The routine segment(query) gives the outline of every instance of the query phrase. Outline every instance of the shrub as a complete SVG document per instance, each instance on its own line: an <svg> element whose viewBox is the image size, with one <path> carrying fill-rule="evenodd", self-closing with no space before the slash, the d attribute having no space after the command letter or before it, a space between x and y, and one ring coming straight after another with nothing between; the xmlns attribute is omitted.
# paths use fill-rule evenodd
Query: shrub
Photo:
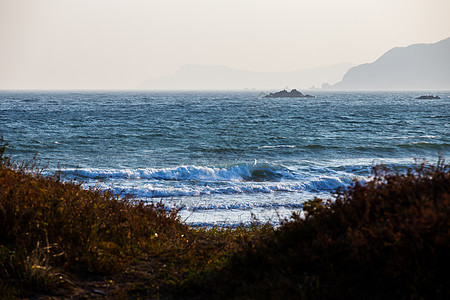
<svg viewBox="0 0 450 300"><path fill-rule="evenodd" d="M334 201L313 200L305 204L306 217L302 219L299 214L295 214L292 221L287 222L276 231L272 239L249 244L245 250L235 255L228 266L208 284L218 291L213 294L218 298L255 298L276 299L280 298L305 299L361 299L406 298L449 299L450 276L446 275L449 264L450 242L450 169L440 161L437 166L421 165L403 174L379 167L374 170L374 179L364 184L357 182L348 189L340 191Z"/></svg>
<svg viewBox="0 0 450 300"><path fill-rule="evenodd" d="M35 159L25 163L15 163L4 155L5 147L0 146L0 295L25 297L38 294L58 294L60 289L64 289L63 295L67 296L77 292L66 290L71 287L80 285L76 278L88 276L92 278L107 276L117 278L115 286L109 287L111 295L151 298L158 297L161 293L167 295L179 295L186 283L197 281L225 266L231 254L240 250L247 241L254 240L273 231L270 225L239 226L235 228L191 228L179 221L177 209L168 210L162 203L148 203L114 195L94 188L84 189L80 182L66 182L57 175L44 177Z"/></svg>
<svg viewBox="0 0 450 300"><path fill-rule="evenodd" d="M413 298L448 299L450 282L446 273L449 265L450 241L450 168L441 161L435 166L422 164L404 174L380 167L374 169L374 179L364 184L356 182L348 189L339 191L334 200L314 199L304 204L305 218L296 213L277 230L268 224L244 226L233 228L192 228L180 222L176 210L169 210L161 203L150 204L95 189L83 189L81 183L63 181L58 175L44 177L35 160L27 163L14 163L4 155L5 147L0 146L0 295L8 298L55 294L83 298L91 295L80 296L69 289L74 286L80 288L77 278L84 275L108 278L109 296L128 298L206 298L319 299L342 298L348 299Z"/></svg>
<svg viewBox="0 0 450 300"><path fill-rule="evenodd" d="M14 163L4 155L4 147L0 147L0 274L3 282L0 286L11 285L18 281L23 283L34 280L40 276L50 278L49 274L53 274L53 266L80 273L110 274L124 269L138 259L143 259L179 246L183 242L180 236L189 230L187 226L179 222L176 210L168 211L161 203L151 204L133 200L126 197L122 199L108 192L92 189L83 189L80 182L65 182L58 176L45 177L35 163ZM45 261L45 265L30 261L38 252L40 261ZM41 284L29 285L32 290ZM47 251L42 251L43 246Z"/></svg>

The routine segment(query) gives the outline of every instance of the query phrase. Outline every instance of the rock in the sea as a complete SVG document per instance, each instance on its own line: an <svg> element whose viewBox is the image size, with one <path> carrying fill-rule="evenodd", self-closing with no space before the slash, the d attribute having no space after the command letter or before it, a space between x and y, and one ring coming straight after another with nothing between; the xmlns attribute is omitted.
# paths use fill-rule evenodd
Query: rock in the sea
<svg viewBox="0 0 450 300"><path fill-rule="evenodd" d="M291 92L284 90L274 93L269 93L271 94L264 96L267 98L312 98L316 97L308 94L306 94L306 95L302 93L295 89L292 89Z"/></svg>
<svg viewBox="0 0 450 300"><path fill-rule="evenodd" d="M422 96L415 98L418 99L442 99L438 96L430 95L422 95Z"/></svg>

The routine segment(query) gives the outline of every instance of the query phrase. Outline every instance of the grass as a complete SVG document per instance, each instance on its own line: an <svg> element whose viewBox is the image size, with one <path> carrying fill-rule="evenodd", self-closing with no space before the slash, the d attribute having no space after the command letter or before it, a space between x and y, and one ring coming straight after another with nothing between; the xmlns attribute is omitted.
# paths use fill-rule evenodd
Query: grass
<svg viewBox="0 0 450 300"><path fill-rule="evenodd" d="M446 274L449 263L450 168L440 161L436 166L421 165L405 174L379 168L374 172L374 179L363 185L356 182L350 189L339 192L335 201L311 200L303 206L307 216L303 218L296 214L277 229L267 224L255 224L233 228L191 228L180 221L176 210L169 210L161 203L149 204L95 189L83 189L80 183L64 181L56 175L47 178L33 161L26 163L15 163L3 154L6 147L0 147L0 294L7 298L42 297L62 297L89 298L94 297L159 299L200 298L221 299L276 299L280 298L309 299L351 298L355 299L404 298L448 298L450 282Z"/></svg>

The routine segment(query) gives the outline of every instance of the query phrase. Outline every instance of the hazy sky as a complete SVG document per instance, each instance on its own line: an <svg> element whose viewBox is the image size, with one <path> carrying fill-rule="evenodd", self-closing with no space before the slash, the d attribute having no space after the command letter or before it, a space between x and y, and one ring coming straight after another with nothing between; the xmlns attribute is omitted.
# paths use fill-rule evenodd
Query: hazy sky
<svg viewBox="0 0 450 300"><path fill-rule="evenodd" d="M173 74L183 64L223 65L242 69L264 71L289 71L344 62L361 63L372 62L390 48L417 43L433 43L450 36L450 0L178 0L0 0L0 89L132 89L148 78Z"/></svg>

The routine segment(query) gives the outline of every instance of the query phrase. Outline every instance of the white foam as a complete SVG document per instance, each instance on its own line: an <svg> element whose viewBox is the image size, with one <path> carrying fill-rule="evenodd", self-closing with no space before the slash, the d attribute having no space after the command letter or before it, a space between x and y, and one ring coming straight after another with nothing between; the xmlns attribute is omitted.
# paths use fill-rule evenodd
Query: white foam
<svg viewBox="0 0 450 300"><path fill-rule="evenodd" d="M440 136L428 135L422 135L420 136L406 136L388 137L383 137L383 139L413 139L424 138L431 139L440 138Z"/></svg>
<svg viewBox="0 0 450 300"><path fill-rule="evenodd" d="M102 189L108 189L117 194L129 194L141 198L200 197L214 195L247 195L283 193L328 192L351 185L354 179L361 179L368 175L370 170L367 166L361 165L340 166L336 168L316 165L297 166L296 168L255 161L252 163L248 163L224 166L179 166L171 168L121 169L71 169L61 170L62 174L70 178L80 178L87 181L86 186L96 186Z"/></svg>
<svg viewBox="0 0 450 300"><path fill-rule="evenodd" d="M179 182L176 184L172 184L155 180L150 183L145 183L127 180L113 181L114 186L112 190L117 194L123 193L132 195L141 198L156 198L177 197L215 195L254 194L269 194L277 192L282 192L297 193L307 191L332 191L338 188L347 186L351 184L353 178L348 175L344 177L327 177L323 176L306 180L300 181L266 182L253 182L243 181L229 182L225 184L215 183L210 184L206 183ZM94 184L103 189L111 189L112 182L107 182L99 183ZM93 181L90 185L94 185Z"/></svg>
<svg viewBox="0 0 450 300"><path fill-rule="evenodd" d="M94 169L90 168L84 169L69 169L63 170L63 173L94 179L106 179L110 178L123 179L148 179L171 180L184 181L188 180L201 181L234 181L251 180L255 174L261 180L266 175L272 175L280 177L292 177L290 170L285 167L272 165L265 163L258 163L256 162L252 164L243 164L220 167L186 166L180 166L172 168L166 168L156 169L152 168L140 169Z"/></svg>
<svg viewBox="0 0 450 300"><path fill-rule="evenodd" d="M298 146L292 145L275 145L273 146L261 146L257 148L260 149L277 149L288 148L286 149L291 148L295 148Z"/></svg>

